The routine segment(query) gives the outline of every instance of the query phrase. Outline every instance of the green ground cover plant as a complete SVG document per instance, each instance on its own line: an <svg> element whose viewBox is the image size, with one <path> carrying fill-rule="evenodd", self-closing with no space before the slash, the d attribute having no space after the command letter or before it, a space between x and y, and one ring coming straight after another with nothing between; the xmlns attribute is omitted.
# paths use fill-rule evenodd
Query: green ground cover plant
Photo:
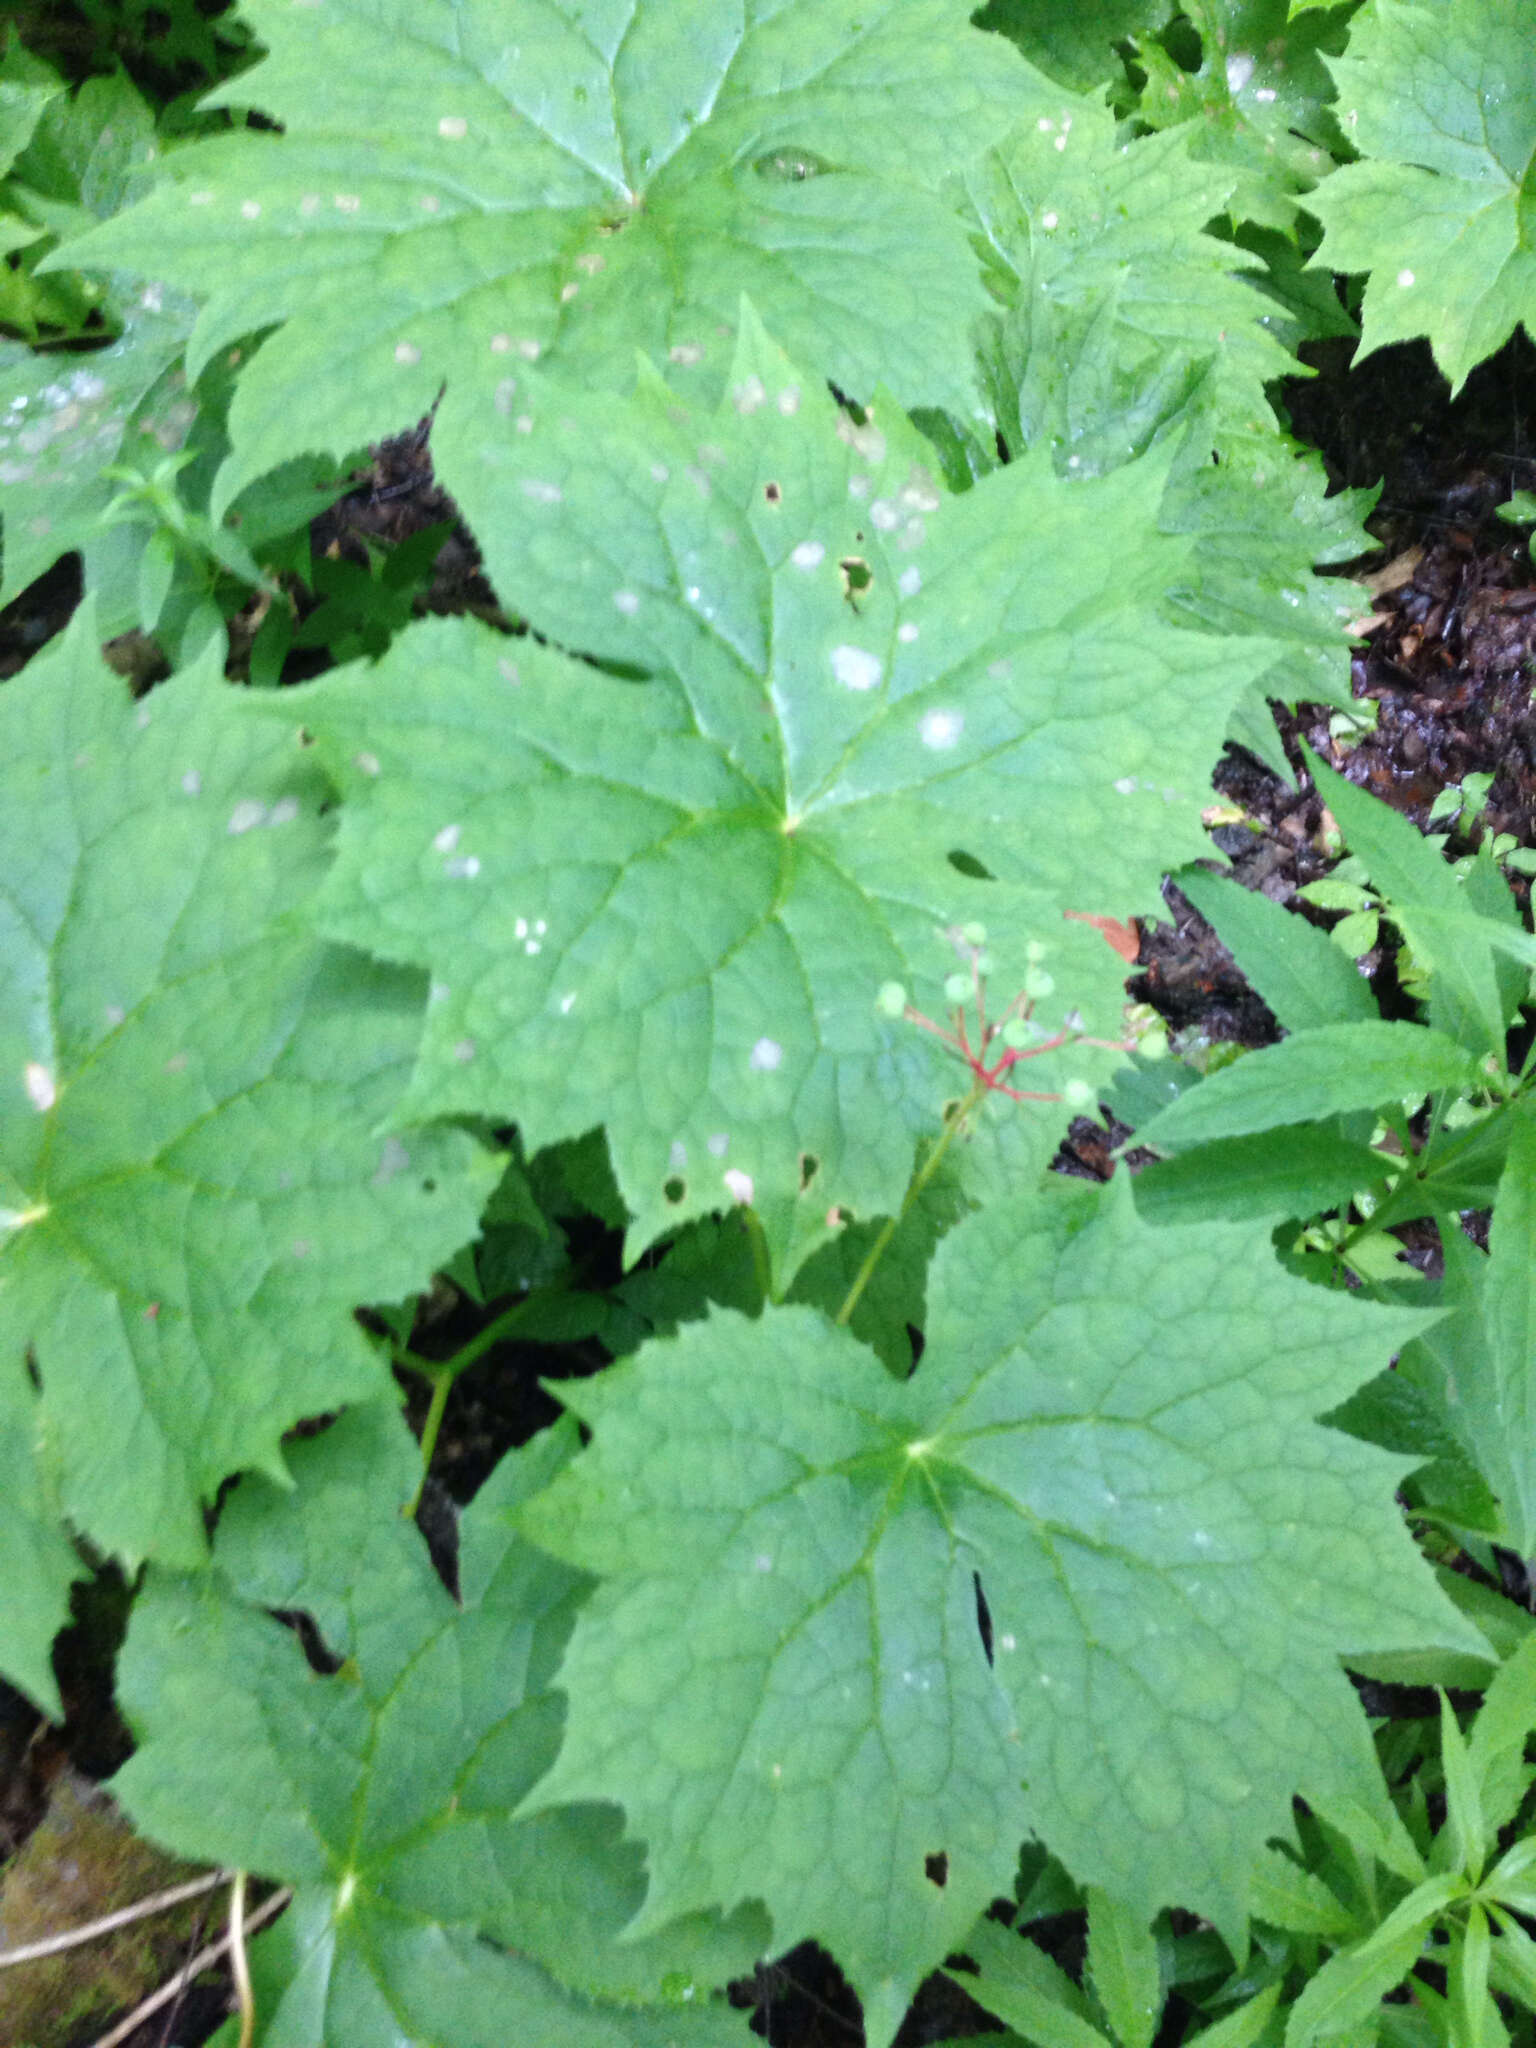
<svg viewBox="0 0 1536 2048"><path fill-rule="evenodd" d="M943 0L251 0L218 21L177 5L161 57L218 80L197 106L12 36L0 80L0 602L77 552L86 599L0 695L0 1674L57 1714L53 1646L79 1581L115 1569L134 1587L116 1686L138 1747L112 1788L146 1838L294 1891L250 1952L254 2006L222 2041L670 2048L748 2038L723 1988L804 1939L831 1951L881 2048L945 1965L1007 2034L1050 2047L1533 2041L1532 1615L1502 1591L1499 1558L1536 1558L1536 950L1511 883L1526 851L1488 838L1458 860L1324 763L1308 763L1350 855L1339 941L1209 870L1201 793L1227 736L1284 767L1268 701L1349 705L1349 596L1316 570L1364 552L1370 493L1331 494L1271 395L1309 337L1426 338L1452 384L1536 315L1536 36L1518 0L993 1L980 15ZM1138 1037L1113 936L1177 872L1285 1033L1204 1077ZM431 414L433 463L484 559L489 616L413 617L431 548L363 568L313 559L308 531L365 448ZM458 1376L512 1334L598 1343L603 1369L549 1384L565 1416L506 1453L463 1510L448 1584L412 1519ZM1099 1188L1048 1173L1067 1120L1103 1099L1160 1158ZM434 1273L484 1310L481 1332L447 1361L413 1348ZM1350 1678L1440 1688L1438 1719L1372 1723ZM100 652L130 628L157 641L169 678L133 693ZM623 1234L623 1277L585 1285L574 1218ZM1350 953L1394 951L1405 1003L1384 1017ZM1410 1273L1392 1228L1437 1223L1445 1280ZM1084 1932L1075 1976L1029 1933L1067 1913ZM401 1373L434 1388L419 1444L401 1415ZM124 26L92 5L81 26L115 52Z"/></svg>

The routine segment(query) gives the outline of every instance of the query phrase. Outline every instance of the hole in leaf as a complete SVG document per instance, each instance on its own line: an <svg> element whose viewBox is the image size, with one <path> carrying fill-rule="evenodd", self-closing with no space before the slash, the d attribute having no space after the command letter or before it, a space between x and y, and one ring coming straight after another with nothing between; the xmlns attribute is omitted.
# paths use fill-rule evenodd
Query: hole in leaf
<svg viewBox="0 0 1536 2048"><path fill-rule="evenodd" d="M674 1205L682 1202L686 1195L686 1183L681 1177L673 1176L664 1183L663 1192L667 1201Z"/></svg>
<svg viewBox="0 0 1536 2048"><path fill-rule="evenodd" d="M304 1610L273 1609L274 1617L297 1636L310 1669L319 1676L330 1677L341 1671L346 1660L330 1648L310 1614Z"/></svg>
<svg viewBox="0 0 1536 2048"><path fill-rule="evenodd" d="M764 487L764 498L770 504L776 505L782 502L782 493L780 485L775 481L769 481Z"/></svg>
<svg viewBox="0 0 1536 2048"><path fill-rule="evenodd" d="M800 1190L803 1194L809 1189L819 1170L819 1157L803 1152L799 1157Z"/></svg>
<svg viewBox="0 0 1536 2048"><path fill-rule="evenodd" d="M995 880L994 876L976 857L962 849L952 849L948 855L949 864L963 875L973 879Z"/></svg>
<svg viewBox="0 0 1536 2048"><path fill-rule="evenodd" d="M943 1888L947 1884L948 1870L948 1860L947 1853L942 1851L927 1855L924 1862L925 1874L929 1881L939 1888Z"/></svg>
<svg viewBox="0 0 1536 2048"><path fill-rule="evenodd" d="M422 1181L422 1192L426 1194L434 1194L437 1190L437 1184L435 1180L429 1178Z"/></svg>
<svg viewBox="0 0 1536 2048"><path fill-rule="evenodd" d="M993 1632L990 1611L978 1574L973 1574L979 1632L989 1665L993 1663Z"/></svg>
<svg viewBox="0 0 1536 2048"><path fill-rule="evenodd" d="M851 555L841 559L839 564L845 600L856 605L859 598L868 592L872 585L873 578L868 562L860 556Z"/></svg>

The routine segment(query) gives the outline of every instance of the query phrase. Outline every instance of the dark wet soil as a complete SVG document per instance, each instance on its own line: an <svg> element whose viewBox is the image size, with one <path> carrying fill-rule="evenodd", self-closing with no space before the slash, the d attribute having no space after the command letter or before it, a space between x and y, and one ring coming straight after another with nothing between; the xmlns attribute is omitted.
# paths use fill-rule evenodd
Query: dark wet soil
<svg viewBox="0 0 1536 2048"><path fill-rule="evenodd" d="M1230 748L1215 773L1211 849L1245 884L1325 926L1334 918L1298 901L1297 891L1334 865L1325 811L1303 770L1299 741L1423 827L1440 792L1471 774L1492 776L1484 828L1536 845L1536 577L1523 534L1497 520L1494 509L1518 489L1536 489L1536 350L1521 338L1476 372L1454 405L1423 348L1392 348L1351 371L1348 344L1324 343L1309 353L1318 374L1283 389L1294 432L1321 450L1336 487L1386 484L1369 524L1379 548L1338 572L1360 583L1354 696L1374 709L1375 731L1344 731L1334 711L1306 704L1276 716L1295 779L1288 784L1243 750ZM109 1577L98 1584L59 1651L70 1717L62 1731L45 1731L21 1701L0 1685L0 1863L25 1838L45 1807L50 1773L68 1766L102 1777L127 1753L108 1678L123 1596ZM599 1370L607 1354L593 1339L576 1346L497 1345L456 1386L420 1520L446 1579L454 1578L456 1512L509 1445L523 1441L556 1412L539 1379ZM367 564L369 544L391 547L441 521L449 526L419 608L474 612L505 626L470 539L432 475L426 424L384 446L312 532L313 553ZM1170 884L1162 920L1144 919L1130 997L1152 1005L1185 1042L1269 1044L1279 1028L1208 925ZM860 2038L856 2006L831 1961L809 1943L735 1988L735 2002L756 2008L755 2028L777 2048L848 2048ZM66 620L80 597L77 568L65 562L0 615L0 679L17 671ZM995 2025L946 1978L927 1984L900 2036L900 2048L985 2032ZM428 1356L449 1356L488 1316L444 1282L430 1296L413 1343ZM1077 1119L1056 1163L1061 1171L1107 1179L1131 1128L1110 1119ZM203 2040L227 2007L217 1987L175 2015L174 2039ZM594 1285L619 1279L617 1241L588 1245ZM1431 1272L1439 1256L1432 1228L1404 1233L1409 1258ZM113 650L118 667L148 683L145 650L131 637ZM1398 1006L1388 961L1366 958L1388 1015ZM409 1411L419 1427L427 1403L421 1383L408 1381ZM134 2039L133 2048L165 2039L163 2018Z"/></svg>

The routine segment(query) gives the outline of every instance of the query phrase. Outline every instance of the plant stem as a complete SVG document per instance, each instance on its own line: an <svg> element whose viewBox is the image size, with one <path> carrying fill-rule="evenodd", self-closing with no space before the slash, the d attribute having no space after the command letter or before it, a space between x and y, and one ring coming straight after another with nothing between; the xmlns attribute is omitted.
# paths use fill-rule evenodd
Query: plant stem
<svg viewBox="0 0 1536 2048"><path fill-rule="evenodd" d="M450 1392L458 1377L498 1342L516 1330L536 1305L540 1305L554 1290L538 1288L502 1312L446 1361L429 1361L405 1349L392 1348L392 1362L428 1378L433 1390L421 1437L421 1472L415 1492L401 1511L407 1519L417 1514Z"/></svg>
<svg viewBox="0 0 1536 2048"><path fill-rule="evenodd" d="M420 1472L414 1492L401 1511L404 1518L412 1519L419 1509L426 1479L429 1473L445 1409L456 1375L445 1368L439 1368L433 1379L431 1397L420 1440Z"/></svg>
<svg viewBox="0 0 1536 2048"><path fill-rule="evenodd" d="M893 1237L942 1161L958 1129L988 1091L986 1077L978 1075L969 1093L946 1123L941 1135L928 1157L914 1174L897 1215L887 1218L860 1267L834 1319L835 1325L846 1326Z"/></svg>

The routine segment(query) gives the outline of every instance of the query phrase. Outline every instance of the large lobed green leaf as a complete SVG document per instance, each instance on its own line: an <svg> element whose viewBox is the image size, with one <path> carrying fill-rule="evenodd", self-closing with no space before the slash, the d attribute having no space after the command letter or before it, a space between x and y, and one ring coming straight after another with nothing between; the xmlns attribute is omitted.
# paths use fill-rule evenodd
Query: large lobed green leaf
<svg viewBox="0 0 1536 2048"><path fill-rule="evenodd" d="M548 1684L582 1580L517 1537L511 1512L568 1458L573 1440L560 1428L505 1460L463 1517L457 1547L461 1602L450 1598L398 1508L418 1465L409 1431L387 1404L372 1402L293 1450L293 1492L253 1477L238 1488L220 1526L213 1571L194 1580L153 1568L135 1609L119 1670L118 1694L140 1746L113 1786L140 1830L194 1858L237 1866L296 1887L284 1921L255 1948L265 2048L375 2048L387 2039L444 2048L506 2040L509 2013L523 2048L714 2048L742 2038L744 2021L694 1995L750 1967L764 1932L760 1914L746 1910L728 1926L702 1915L657 1941L618 1945L616 1935L644 1892L637 1851L619 1843L616 1816L591 1808L520 1822L510 1812L559 1746L559 1710ZM296 1634L260 1611L271 1604L309 1613L339 1673L318 1679Z"/></svg>
<svg viewBox="0 0 1536 2048"><path fill-rule="evenodd" d="M213 103L260 107L284 134L240 133L179 153L171 186L67 251L69 263L121 265L178 284L207 300L190 355L193 374L215 348L260 327L278 326L245 376L230 419L234 446L216 513L255 475L306 449L342 454L420 417L448 384L445 417L483 412L505 368L547 353L574 381L609 386L627 380L636 346L672 360L680 380L718 391L741 292L754 293L801 358L860 396L886 382L905 400L977 409L967 316L985 303L963 222L938 194L939 183L1026 114L1044 83L1003 40L968 28L966 0L597 0L249 0L242 12L269 51L263 63L213 94Z"/></svg>
<svg viewBox="0 0 1536 2048"><path fill-rule="evenodd" d="M325 930L388 958L429 964L436 986L412 1102L419 1113L470 1110L517 1118L531 1147L607 1124L616 1173L642 1244L694 1213L751 1200L790 1267L837 1207L891 1213L945 1092L964 1087L964 1069L941 1070L932 1041L876 1004L893 980L931 1015L944 1011L943 981L968 956L961 928L983 920L994 961L994 1012L1024 984L1034 943L1055 983L1036 1015L1055 1034L1077 1013L1100 1038L1118 1037L1124 963L1071 910L1124 914L1194 839L1195 796L1234 695L1268 661L1271 643L1181 632L1158 619L1160 585L1181 572L1185 548L1150 531L1164 472L1148 464L1073 487L1035 457L950 500L927 467L932 451L893 406L858 428L772 346L748 314L730 393L716 415L692 416L651 376L628 405L519 379L509 397L529 431L485 452L477 507L543 631L650 674L640 685L461 621L418 627L381 660L254 708L303 721L345 794L337 867L320 900ZM1106 1071L1104 1053L1083 1048L1045 1055L1013 1078L1046 1091ZM1030 1107L1037 1173L1062 1119ZM984 864L992 880L955 866L957 850Z"/></svg>
<svg viewBox="0 0 1536 2048"><path fill-rule="evenodd" d="M189 1563L203 1555L202 1504L229 1472L252 1465L280 1474L279 1437L298 1419L379 1389L381 1369L350 1316L358 1300L400 1298L472 1234L497 1164L456 1131L393 1131L389 1121L418 1039L425 991L415 976L314 941L303 910L326 865L325 778L289 737L241 717L215 670L188 671L137 704L96 655L90 613L0 692L0 1075L0 1341L9 1461L35 1441L37 1471L4 1497L9 1543L33 1541L14 1526L51 1501L103 1551ZM5 1580L5 1609L33 1598L28 1580Z"/></svg>
<svg viewBox="0 0 1536 2048"><path fill-rule="evenodd" d="M1364 299L1360 357L1396 341L1428 336L1438 365L1456 392L1479 361L1501 347L1519 324L1536 328L1536 46L1526 0L1452 0L1434 7L1412 0L1378 0L1357 17L1346 56L1333 60L1342 128L1363 159L1339 169L1307 203L1326 228L1316 263L1335 270L1370 273Z"/></svg>
<svg viewBox="0 0 1536 2048"><path fill-rule="evenodd" d="M923 1364L903 1385L848 1336L802 1308L771 1308L754 1324L724 1312L561 1394L594 1440L521 1518L535 1540L603 1582L579 1616L559 1678L571 1697L566 1745L534 1802L615 1798L648 1848L651 1888L638 1930L685 1911L762 1896L781 1945L813 1934L831 1948L863 1999L870 2041L887 2044L917 1983L1011 1879L1019 1836L1035 1831L1083 1882L1100 1885L1143 1918L1175 1902L1239 1928L1258 1847L1287 1828L1292 1793L1369 1808L1383 1796L1367 1732L1338 1655L1379 1645L1472 1642L1419 1559L1392 1500L1401 1462L1312 1421L1350 1393L1423 1318L1305 1287L1276 1268L1264 1226L1144 1227L1124 1183L1055 1208L1007 1200L956 1226L935 1255ZM978 1626L978 1586L990 1621L990 1662Z"/></svg>

